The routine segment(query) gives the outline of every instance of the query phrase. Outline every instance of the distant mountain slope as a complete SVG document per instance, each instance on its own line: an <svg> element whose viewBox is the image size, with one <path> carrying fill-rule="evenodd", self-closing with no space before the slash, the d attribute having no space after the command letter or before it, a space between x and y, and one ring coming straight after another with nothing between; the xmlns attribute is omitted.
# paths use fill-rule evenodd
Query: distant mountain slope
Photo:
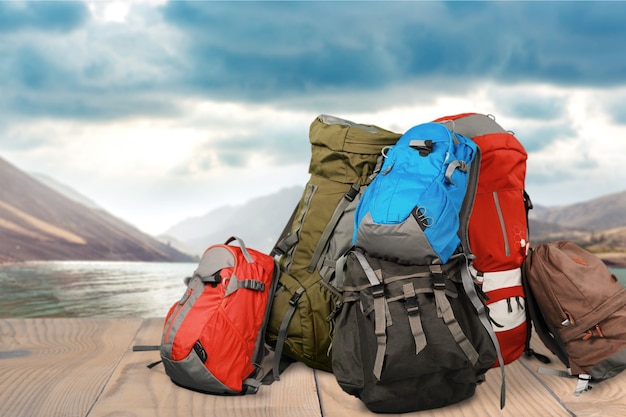
<svg viewBox="0 0 626 417"><path fill-rule="evenodd" d="M535 245L545 242L563 240L570 240L590 251L597 254L609 266L619 268L626 268L626 192L621 192L588 201L567 206L550 207L538 206L530 212L530 241Z"/></svg>
<svg viewBox="0 0 626 417"><path fill-rule="evenodd" d="M99 206L94 201L83 195L67 185L63 184L52 178L43 174L37 173L27 173L31 176L45 185L57 192L72 200L80 203L90 208L95 209L103 209Z"/></svg>
<svg viewBox="0 0 626 417"><path fill-rule="evenodd" d="M255 199L240 206L222 206L202 216L185 220L172 227L160 238L183 242L194 247L199 255L208 245L222 242L232 234L240 235L248 245L267 252L271 249L301 196L303 187L295 186L278 192L272 195ZM538 205L530 212L530 239L533 244L566 239L574 241L595 252L607 253L611 252L623 254L614 263L622 265L626 260L626 201L626 191L570 206L550 207Z"/></svg>
<svg viewBox="0 0 626 417"><path fill-rule="evenodd" d="M248 246L266 253L271 250L301 197L304 188L300 186L285 188L271 195L255 198L242 205L236 206L224 206L211 211L202 216L184 220L170 228L158 238L164 240L169 236L194 247L200 252L210 245L223 242L232 235L240 236Z"/></svg>
<svg viewBox="0 0 626 417"><path fill-rule="evenodd" d="M578 240L583 239L591 233L590 230L568 227L553 223L550 223L531 218L529 221L529 235L531 242L538 243L550 241L567 239L568 240Z"/></svg>
<svg viewBox="0 0 626 417"><path fill-rule="evenodd" d="M147 235L103 210L90 208L69 198L47 186L0 158L0 240L0 261L51 260L126 260L149 261L190 261L190 257Z"/></svg>
<svg viewBox="0 0 626 417"><path fill-rule="evenodd" d="M626 191L623 191L583 202L565 206L549 207L540 206L531 211L531 217L546 223L552 223L567 227L591 230L603 230L626 226Z"/></svg>

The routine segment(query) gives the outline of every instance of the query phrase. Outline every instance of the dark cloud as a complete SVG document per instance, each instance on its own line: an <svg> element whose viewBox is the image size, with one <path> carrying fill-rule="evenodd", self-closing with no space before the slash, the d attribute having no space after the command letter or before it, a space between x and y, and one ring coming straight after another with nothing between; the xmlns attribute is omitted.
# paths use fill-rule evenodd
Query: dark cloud
<svg viewBox="0 0 626 417"><path fill-rule="evenodd" d="M77 66L58 56L58 51L43 45L21 44L6 48L4 52L0 49L0 71L5 75L0 80L0 87L3 91L0 101L0 108L3 113L14 120L44 117L76 120L80 119L95 120L120 119L145 115L153 115L165 117L178 115L177 101L162 99L158 91L145 83L132 81L132 77L111 77L117 57L112 54L113 62L100 59L96 57L84 56Z"/></svg>
<svg viewBox="0 0 626 417"><path fill-rule="evenodd" d="M293 105L338 113L386 108L400 100L407 104L424 103L442 93L458 95L483 83L514 85L539 82L560 85L609 86L622 85L626 79L626 57L621 52L626 41L626 27L619 19L626 14L626 2L169 2L158 8L135 4L130 13L143 14L128 24L86 24L90 19L88 8L81 2L0 2L0 70L1 108L28 116L73 117L81 118L124 117L133 112L162 114L164 107L150 104L150 99L199 97L213 100L267 102L285 106ZM504 110L521 117L546 117L559 112L559 101L535 103L529 100L512 103ZM397 94L398 86L408 86L403 97ZM55 42L41 35L53 31ZM62 40L64 36L72 46L70 50ZM19 40L15 34L29 34ZM60 104L72 91L69 101ZM137 101L128 99L132 96L142 97Z"/></svg>
<svg viewBox="0 0 626 417"><path fill-rule="evenodd" d="M32 96L23 95L7 100L7 105L13 113L18 114L17 118L29 117L46 117L64 119L88 119L94 121L107 121L113 119L122 119L138 117L147 115L156 116L163 118L176 117L182 114L182 110L178 108L177 103L167 100L158 100L153 97L142 97L141 95L125 96L114 95L110 96L100 95L98 101L80 94L74 95L69 93L67 94L42 97L38 95Z"/></svg>
<svg viewBox="0 0 626 417"><path fill-rule="evenodd" d="M617 95L617 97L607 100L603 101L602 109L608 116L612 122L621 125L626 125L626 107L623 105L626 101L626 97L623 95Z"/></svg>
<svg viewBox="0 0 626 417"><path fill-rule="evenodd" d="M212 149L216 152L219 160L227 165L235 167L244 166L249 159L260 156L270 165L279 165L283 166L306 161L310 158L310 147L307 136L299 135L295 132L287 131L283 128L280 132L279 129L262 131L245 136L237 136L207 144Z"/></svg>
<svg viewBox="0 0 626 417"><path fill-rule="evenodd" d="M246 135L235 135L222 139L206 141L195 150L190 160L185 163L174 168L170 173L179 176L195 175L199 172L208 172L223 167L236 168L245 167L252 158L261 158L269 167L284 166L306 163L310 160L310 145L306 131L299 129L290 130L284 126L274 129L262 124L257 131Z"/></svg>
<svg viewBox="0 0 626 417"><path fill-rule="evenodd" d="M626 60L618 54L626 39L626 30L617 17L626 14L626 3L450 2L435 4L420 2L326 2L274 3L258 2L242 3L170 2L163 9L166 20L189 34L190 82L205 92L234 95L245 99L268 100L286 95L311 93L333 89L339 92L361 89L375 90L421 78L462 78L469 83L478 80L489 80L507 83L541 81L565 85L616 85L626 80Z"/></svg>
<svg viewBox="0 0 626 417"><path fill-rule="evenodd" d="M46 50L44 46L34 45L26 45L13 48L4 55L7 68L6 74L9 78L0 82L11 82L6 91L10 91L10 89L23 87L25 90L36 91L41 91L48 94L62 90L71 90L76 88L75 79L70 69L63 67L63 61L59 57L55 55L54 51Z"/></svg>
<svg viewBox="0 0 626 417"><path fill-rule="evenodd" d="M69 2L57 1L2 1L0 4L0 33L28 30L42 32L66 32L74 30L82 26L89 18L89 12L85 4L73 1Z"/></svg>
<svg viewBox="0 0 626 417"><path fill-rule="evenodd" d="M547 96L539 94L521 93L509 94L504 95L499 93L495 98L496 108L504 115L522 119L545 120L547 121L556 119L564 115L566 110L567 100L559 96Z"/></svg>

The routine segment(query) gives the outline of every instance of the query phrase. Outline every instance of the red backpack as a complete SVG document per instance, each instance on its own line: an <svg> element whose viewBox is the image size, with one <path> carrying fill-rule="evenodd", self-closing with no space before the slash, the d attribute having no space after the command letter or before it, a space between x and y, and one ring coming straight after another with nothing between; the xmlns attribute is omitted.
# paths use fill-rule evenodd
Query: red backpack
<svg viewBox="0 0 626 417"><path fill-rule="evenodd" d="M476 256L472 263L474 276L486 295L492 323L500 344L504 363L509 363L520 357L525 350L528 327L521 276L521 267L528 251L528 211L533 207L525 190L525 182L527 154L523 146L512 133L503 129L492 116L474 113L464 113L435 120L444 123L453 131L472 138L481 150L481 161L476 195L468 226L469 241L472 253Z"/></svg>
<svg viewBox="0 0 626 417"><path fill-rule="evenodd" d="M272 257L249 248L239 238L231 237L226 243L210 246L204 253L199 264L192 277L187 279L187 289L181 299L173 305L166 316L160 348L160 355L167 374L173 382L186 388L212 394L235 394L256 393L263 377L260 365L265 355L264 335L276 286L278 269ZM238 240L239 246L228 245L232 240Z"/></svg>

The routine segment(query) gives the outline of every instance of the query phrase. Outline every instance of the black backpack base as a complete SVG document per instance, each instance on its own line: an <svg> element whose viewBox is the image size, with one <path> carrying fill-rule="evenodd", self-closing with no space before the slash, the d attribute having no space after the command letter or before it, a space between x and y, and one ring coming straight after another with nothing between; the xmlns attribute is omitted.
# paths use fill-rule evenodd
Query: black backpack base
<svg viewBox="0 0 626 417"><path fill-rule="evenodd" d="M333 372L339 384L344 391L359 398L369 410L378 413L402 413L439 408L460 402L474 395L477 384L484 382L485 374L496 361L496 351L490 336L484 327L464 290L461 277L462 259L456 259L442 266L442 273L433 275L428 265L404 265L369 257L365 258L373 270L381 271L383 283L372 287L354 251L347 256L343 306L337 318L337 329L342 329L334 334L332 356ZM385 352L381 357L380 348Z"/></svg>

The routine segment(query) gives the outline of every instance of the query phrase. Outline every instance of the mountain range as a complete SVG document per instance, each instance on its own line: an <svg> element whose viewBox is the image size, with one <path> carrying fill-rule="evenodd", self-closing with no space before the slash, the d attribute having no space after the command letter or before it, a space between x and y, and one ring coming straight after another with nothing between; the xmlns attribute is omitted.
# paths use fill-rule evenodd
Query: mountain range
<svg viewBox="0 0 626 417"><path fill-rule="evenodd" d="M131 225L92 204L86 199L80 202L75 198L68 197L70 189L64 186L52 187L46 184L54 180L48 179L41 181L17 168L0 157L0 243L0 262L8 262L34 260L89 260L142 261L192 261L193 257L161 242L152 236L147 235Z"/></svg>
<svg viewBox="0 0 626 417"><path fill-rule="evenodd" d="M244 204L236 206L227 205L208 212L202 216L186 219L169 228L164 234L157 236L162 241L167 242L181 249L185 248L195 254L201 254L210 244L223 243L231 236L241 237L248 246L264 252L269 253L289 219L302 194L303 187L294 186L282 189L271 195L255 198ZM181 242L186 246L179 246Z"/></svg>
<svg viewBox="0 0 626 417"><path fill-rule="evenodd" d="M153 261L195 261L209 245L225 242L231 235L241 237L249 247L269 253L289 219L302 194L303 186L284 188L273 194L252 199L244 204L223 206L196 217L184 219L172 226L163 234L155 237L150 236L102 209L93 201L51 178L35 174L26 174L0 157L0 262L31 260L130 260ZM626 267L626 209L626 191L567 206L535 206L529 213L530 240L535 245L546 241L571 240L596 253L610 266Z"/></svg>
<svg viewBox="0 0 626 417"><path fill-rule="evenodd" d="M537 205L529 212L529 236L533 245L551 241L571 240L597 254L609 265L616 267L626 267L626 216L621 213L626 213L626 191L571 205L550 207ZM196 255L212 243L220 243L233 234L242 237L248 245L269 253L302 194L303 187L296 186L281 190L273 195L257 198L239 206L224 206L211 211L202 216L184 220L168 229L160 238L172 242L184 242L189 247L195 248Z"/></svg>

